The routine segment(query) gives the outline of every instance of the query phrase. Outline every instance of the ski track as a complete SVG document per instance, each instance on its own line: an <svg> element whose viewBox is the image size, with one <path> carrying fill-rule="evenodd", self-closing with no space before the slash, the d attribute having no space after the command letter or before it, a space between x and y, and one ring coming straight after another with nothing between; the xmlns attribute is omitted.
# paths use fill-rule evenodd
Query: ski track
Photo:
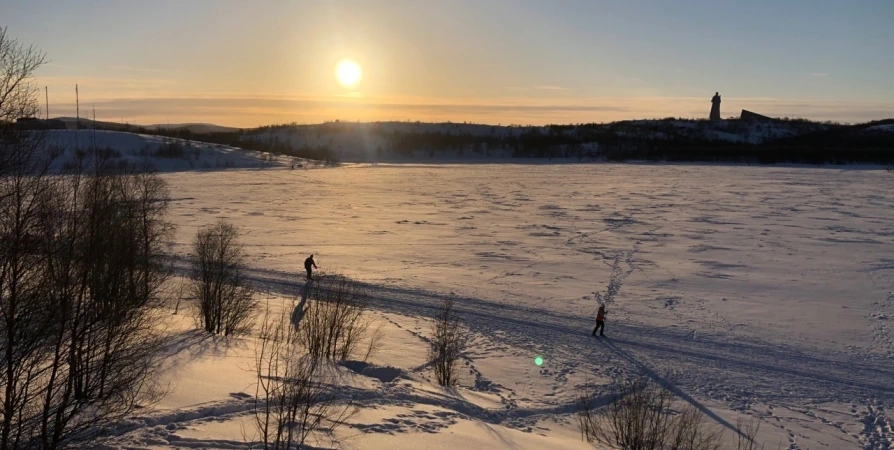
<svg viewBox="0 0 894 450"><path fill-rule="evenodd" d="M620 188L607 187L604 196L622 200L624 206L589 204L579 210L548 201L539 202L536 191L497 191L481 183L466 193L452 192L439 203L461 215L456 225L471 241L493 239L492 235L469 224L475 216L506 212L529 202L534 219L514 225L514 230L536 239L559 239L567 252L582 253L609 266L621 254L626 275L640 277L638 296L654 295L647 305L675 326L658 326L624 310L613 311L606 338L590 337L592 311L573 306L557 312L532 304L428 290L413 286L412 279L394 279L388 283L361 283L376 311L416 318L432 318L445 297L455 298L457 311L476 336L476 343L463 359L476 391L497 395L503 409L484 409L460 397L424 395L398 383L383 383L377 390L353 390L352 396L367 408L393 404L412 406L414 410L384 423L351 425L360 432L396 433L411 430L435 432L459 416L530 431L542 417L573 413L573 393L584 384L581 379L617 380L641 374L668 388L729 431L738 432L734 423L715 412L715 404L745 416L754 416L783 434L788 449L810 448L808 431L818 431L841 441L823 446L891 450L894 435L887 411L894 407L894 344L889 326L894 315L894 258L864 261L859 273L877 290L889 293L874 300L865 316L873 342L842 351L814 346L799 338L787 339L784 331L766 337L738 332L742 325L714 307L716 300L690 294L681 283L695 276L732 282L747 265L736 261L712 259L712 252L729 250L738 244L714 233L744 229L743 214L754 221L773 221L773 226L805 231L787 240L766 229L749 229L742 238L755 247L793 256L801 245L883 244L894 234L884 217L871 217L866 202L876 209L894 206L884 194L853 199L836 197L836 191L801 173L776 183L791 192L776 194L722 192L755 206L745 211L721 203L701 204L719 189L691 190L680 194L646 190L629 195ZM146 440L167 436L171 446L198 448L229 448L236 443L177 439L176 431L181 424L247 414L250 402L237 396L225 402L147 419L124 432L146 434ZM522 385L508 387L492 382L476 366L476 360L493 352L528 358L543 356L547 363L524 374L525 378L549 382L554 393L532 402ZM536 243L503 239L476 254L478 259L513 263L511 271L493 272L487 281L498 286L524 274L535 278L544 253ZM304 283L295 273L265 268L249 269L250 278L259 290L288 297L301 297ZM693 267L688 274L676 266L661 266L648 256L674 236L690 239L682 250ZM443 221L411 219L397 220L395 226L444 227ZM815 224L862 216L862 229L832 222L822 231ZM662 223L666 215L685 207L690 212L670 228ZM178 257L174 263L180 275L188 274L188 258ZM426 332L404 328L424 345ZM408 376L422 376L427 364L408 370ZM627 246L611 245L607 235L620 236ZM438 201L420 200L407 206L438 206ZM793 205L792 197L810 190L810 197ZM441 408L449 412L417 411L418 405ZM850 405L849 412L827 409L825 405ZM809 231L797 218L809 218L814 227ZM584 214L600 214L600 221L586 220ZM601 292L604 286L594 285L592 291ZM403 261L407 268L420 262Z"/></svg>
<svg viewBox="0 0 894 450"><path fill-rule="evenodd" d="M550 362L538 371L558 386L565 386L568 374L577 372L612 379L643 375L668 388L734 434L739 429L704 405L704 399L721 404L734 411L761 416L752 410L754 403L768 404L777 409L789 409L824 421L809 409L802 408L803 404L850 403L882 405L854 415L854 420L866 426L857 438L869 449L888 449L893 438L884 405L894 404L894 367L886 355L849 356L807 350L737 337L733 340L720 334L699 333L697 340L692 332L651 327L628 320L613 324L608 338L594 338L589 335L592 322L579 317L536 308L494 303L479 299L427 291L418 288L362 284L375 310L412 317L432 318L444 297L454 297L458 312L471 330L495 345L504 345L524 352L526 356L544 355ZM506 410L496 412L484 409L458 399L437 399L388 386L376 393L356 393L356 400L363 404L412 403L446 408L463 416L490 423L528 429L543 415L573 413L573 398L542 399L546 406L536 409L518 408L518 393L490 383L474 368L474 358L466 357L466 363L475 378L475 388L484 391L498 391ZM251 268L249 277L260 290L286 296L300 296L305 286L293 273ZM195 417L202 419L221 410L227 414L244 411L245 402L234 400L234 412L218 406L198 410ZM790 439L788 449L799 449L797 433L783 426ZM177 266L184 271L188 261L179 259ZM428 340L423 334L411 331L421 341ZM173 417L190 417L190 413L178 413ZM666 307L671 308L677 300L669 299ZM845 433L840 425L825 420ZM424 371L423 365L412 372Z"/></svg>

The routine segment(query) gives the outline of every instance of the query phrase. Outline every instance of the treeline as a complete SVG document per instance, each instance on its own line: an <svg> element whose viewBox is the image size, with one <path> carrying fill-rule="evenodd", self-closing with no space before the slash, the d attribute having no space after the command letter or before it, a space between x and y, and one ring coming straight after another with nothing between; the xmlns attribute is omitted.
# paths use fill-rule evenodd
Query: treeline
<svg viewBox="0 0 894 450"><path fill-rule="evenodd" d="M894 120L879 121L856 125L842 125L828 122L822 123L798 119L768 123L752 123L736 120L727 121L722 127L714 127L709 121L684 121L668 119L661 121L628 121L609 124L555 125L520 130L517 134L500 135L493 133L486 135L456 134L441 132L399 132L383 133L387 148L395 155L409 157L421 153L431 157L442 155L464 156L468 154L490 156L492 151L498 150L512 157L527 158L575 158L582 160L628 161L633 160L691 162L729 162L764 164L787 163L810 164L894 164L894 131L872 131L879 125L894 125ZM759 143L748 143L755 134L767 133L772 136L773 130L800 133L793 137L775 138L770 137ZM718 137L719 132L727 134L726 139ZM745 142L729 142L737 137Z"/></svg>
<svg viewBox="0 0 894 450"><path fill-rule="evenodd" d="M822 149L847 148L861 149L878 148L894 148L894 118L853 125L841 125L814 132L777 140L772 144L793 147L810 147ZM889 131L881 131L885 127Z"/></svg>
<svg viewBox="0 0 894 450"><path fill-rule="evenodd" d="M591 156L592 152L586 144L594 142L593 136L579 132L567 132L564 128L557 126L545 128L549 131L545 133L539 128L524 129L514 134L499 135L494 133L487 135L459 134L444 132L386 132L380 133L386 143L384 147L394 155L405 157L413 157L418 151L431 157L444 155L457 156L476 155L491 156L499 152L503 153L508 152L512 158L566 158Z"/></svg>
<svg viewBox="0 0 894 450"><path fill-rule="evenodd" d="M660 120L633 120L602 124L577 124L530 127L512 127L453 124L415 124L331 122L317 125L278 125L228 132L195 133L187 128L160 130L139 128L134 131L186 139L191 139L317 160L336 161L339 143L331 137L352 134L374 136L378 142L371 150L376 158L393 157L409 158L462 157L562 158L619 161L638 160L661 161L829 164L894 164L894 132L874 132L872 127L894 124L894 119L851 125L795 119L760 122L729 120L716 124L706 120L688 120L667 118ZM326 135L331 136L325 145L307 146L307 140L319 142ZM306 144L296 145L302 135Z"/></svg>
<svg viewBox="0 0 894 450"><path fill-rule="evenodd" d="M617 161L634 160L696 162L732 162L766 164L786 163L822 165L829 164L870 164L887 165L894 164L894 132L878 129L879 125L894 127L894 119L852 125L844 125L828 123L820 124L801 120L796 122L816 130L794 136L774 139L758 144L734 143L702 139L681 139L672 137L666 140L631 137L615 137L601 142L600 153L606 160Z"/></svg>

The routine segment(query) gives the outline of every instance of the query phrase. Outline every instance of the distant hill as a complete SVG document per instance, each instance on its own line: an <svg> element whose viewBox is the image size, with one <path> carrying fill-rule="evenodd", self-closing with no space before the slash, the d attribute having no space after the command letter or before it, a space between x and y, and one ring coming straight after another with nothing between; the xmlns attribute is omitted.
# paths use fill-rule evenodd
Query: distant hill
<svg viewBox="0 0 894 450"><path fill-rule="evenodd" d="M855 163L894 164L894 119L852 125L796 119L778 119L752 114L743 118L717 121L675 118L617 121L619 122L536 126L508 126L462 123L384 122L332 122L308 125L287 124L245 129L230 128L201 123L161 125L146 127L98 122L98 129L118 130L196 140L287 156L334 162L372 162L486 160L510 161L515 158L570 159L580 161L700 161L754 163L850 164ZM93 122L82 120L82 127L90 127Z"/></svg>
<svg viewBox="0 0 894 450"><path fill-rule="evenodd" d="M239 131L239 128L222 126L206 123L161 124L145 125L134 124L106 121L95 121L96 128L115 131L132 131L137 129L162 130L188 130L192 133L197 134L202 134ZM76 129L76 123L80 122L82 129L94 128L94 121L86 118L64 117L55 118L64 122L72 129Z"/></svg>
<svg viewBox="0 0 894 450"><path fill-rule="evenodd" d="M114 130L118 131L125 130L131 125L114 122L100 121L94 121L83 117L79 119L74 117L58 117L54 119L66 123L69 129L76 129L79 122L81 129L89 129L94 127L109 130Z"/></svg>
<svg viewBox="0 0 894 450"><path fill-rule="evenodd" d="M143 126L146 128L151 129L169 130L182 129L188 130L191 132L197 134L201 134L227 132L232 132L240 130L240 128L220 126L218 125L206 123L186 123L182 124L156 124Z"/></svg>

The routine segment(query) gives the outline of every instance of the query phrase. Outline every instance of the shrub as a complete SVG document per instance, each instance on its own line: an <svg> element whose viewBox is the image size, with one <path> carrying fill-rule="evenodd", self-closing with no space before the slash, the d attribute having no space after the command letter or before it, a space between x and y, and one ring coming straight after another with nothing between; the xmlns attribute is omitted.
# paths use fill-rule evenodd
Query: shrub
<svg viewBox="0 0 894 450"><path fill-rule="evenodd" d="M737 450L762 450L766 447L756 439L760 426L760 419L738 420L736 425L737 431L732 447L723 447L723 431L706 423L704 415L692 405L687 404L675 411L676 398L669 390L652 384L645 378L636 378L624 382L616 394L609 396L609 405L600 410L596 409L601 398L597 390L584 388L577 401L577 416L582 438L589 443L596 443L624 450L713 450L723 448L733 448Z"/></svg>
<svg viewBox="0 0 894 450"><path fill-rule="evenodd" d="M314 301L305 311L298 330L299 340L303 348L314 358L328 360L346 360L354 357L363 341L367 339L368 345L363 359L367 359L375 348L377 341L377 333L371 332L372 320L367 314L369 308L368 299L358 283L345 276L317 274L313 283L309 283L306 289L310 289L309 297Z"/></svg>
<svg viewBox="0 0 894 450"><path fill-rule="evenodd" d="M238 241L239 233L236 227L222 220L213 225L204 227L198 231L193 244L194 258L192 262L192 295L197 307L197 316L200 326L207 332L227 336L244 334L249 331L253 323L253 315L256 305L252 290L244 273L244 266L246 257L242 244Z"/></svg>
<svg viewBox="0 0 894 450"><path fill-rule="evenodd" d="M314 434L332 436L332 431L341 424L356 410L350 401L340 402L337 395L337 378L324 360L302 351L301 335L290 323L288 310L284 309L278 314L271 314L269 308L265 314L255 352L255 365L257 380L254 409L255 425L264 449L281 450L300 448Z"/></svg>
<svg viewBox="0 0 894 450"><path fill-rule="evenodd" d="M94 147L90 149L96 158L103 160L107 160L122 157L121 152L113 148L109 147Z"/></svg>
<svg viewBox="0 0 894 450"><path fill-rule="evenodd" d="M676 400L670 391L652 384L645 377L624 382L619 392L612 396L610 404L601 410L596 410L596 392L586 390L578 399L578 423L584 440L590 443L596 443L624 450L715 450L721 448L722 433L706 425L703 414L691 405L686 405L678 411L671 409Z"/></svg>
<svg viewBox="0 0 894 450"><path fill-rule="evenodd" d="M177 141L169 140L159 146L155 151L155 156L162 158L177 159L183 159L186 155L185 149L184 145Z"/></svg>
<svg viewBox="0 0 894 450"><path fill-rule="evenodd" d="M457 382L459 362L468 345L469 335L467 331L462 325L454 309L454 301L451 297L443 301L438 313L432 325L432 338L429 356L434 374L438 383L443 386L452 386Z"/></svg>

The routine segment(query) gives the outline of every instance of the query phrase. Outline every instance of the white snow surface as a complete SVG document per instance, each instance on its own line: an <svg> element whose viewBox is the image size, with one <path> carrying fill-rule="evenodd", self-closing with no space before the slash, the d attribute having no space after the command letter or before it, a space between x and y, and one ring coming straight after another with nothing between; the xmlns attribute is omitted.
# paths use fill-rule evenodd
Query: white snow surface
<svg viewBox="0 0 894 450"><path fill-rule="evenodd" d="M86 151L91 148L111 149L117 152L113 160L139 164L148 160L159 172L215 170L235 168L256 168L289 167L294 163L308 164L306 161L281 155L272 155L268 153L248 150L230 146L151 135L145 135L126 132L91 130L51 130L46 132L46 140L48 144L66 151L58 160L59 165L73 160L77 150ZM162 157L157 155L157 151L164 146L172 144L182 146L183 157Z"/></svg>
<svg viewBox="0 0 894 450"><path fill-rule="evenodd" d="M624 377L641 374L669 387L732 438L738 418L756 417L762 422L759 437L769 448L888 449L894 445L891 412L894 407L894 225L894 175L884 170L865 170L622 164L552 165L385 165L379 164L308 171L248 170L167 173L162 176L170 183L179 268L186 267L189 244L197 228L223 218L239 226L252 261L251 278L272 304L287 305L302 289L301 261L312 252L321 270L341 272L366 284L384 334L382 347L358 374L342 367L362 408L339 433L344 448L371 449L533 448L568 449L593 448L580 440L573 415L576 390L588 383L609 388ZM170 320L171 350L164 375L171 392L160 404L116 428L111 447L150 448L244 448L254 435L250 416L254 338L228 339L207 337L196 331L184 305ZM447 392L434 384L426 366L428 319L444 296L455 296L458 309L475 336L458 388ZM608 309L605 338L590 337L598 304L593 293L605 291L613 262L618 256L627 275Z"/></svg>
<svg viewBox="0 0 894 450"><path fill-rule="evenodd" d="M885 133L894 132L894 124L884 124L882 125L876 125L868 127L863 131L867 132L883 132Z"/></svg>

